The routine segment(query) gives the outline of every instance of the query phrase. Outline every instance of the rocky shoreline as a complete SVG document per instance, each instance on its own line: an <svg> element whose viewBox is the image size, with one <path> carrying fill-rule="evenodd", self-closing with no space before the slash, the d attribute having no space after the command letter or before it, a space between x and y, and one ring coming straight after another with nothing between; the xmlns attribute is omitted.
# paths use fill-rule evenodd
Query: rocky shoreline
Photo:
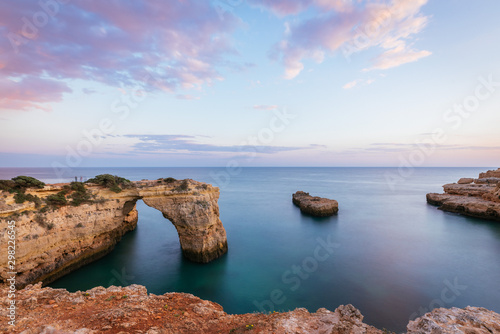
<svg viewBox="0 0 500 334"><path fill-rule="evenodd" d="M491 170L480 174L477 179L469 178L462 178L456 183L443 185L444 194L430 193L426 196L427 202L432 205L437 206L440 210L457 213L468 216L496 221L500 221L500 168L496 170Z"/></svg>
<svg viewBox="0 0 500 334"><path fill-rule="evenodd" d="M226 313L220 305L185 293L167 293L163 295L148 294L145 286L133 285L126 287L97 287L87 291L71 293L63 289L42 288L39 283L18 291L16 295L16 318L14 326L7 325L7 321L0 323L0 332L31 334L44 333L73 334L122 333L173 334L210 333L260 333L277 334L352 333L377 334L390 333L364 323L362 313L351 305L341 305L333 312L323 308L311 313L302 308L287 312L276 312L269 314L256 313L231 315ZM468 307L464 309L436 309L409 323L407 327L407 334L436 333L486 333L500 333L500 314L482 308ZM9 300L4 289L0 296L1 318L8 319Z"/></svg>

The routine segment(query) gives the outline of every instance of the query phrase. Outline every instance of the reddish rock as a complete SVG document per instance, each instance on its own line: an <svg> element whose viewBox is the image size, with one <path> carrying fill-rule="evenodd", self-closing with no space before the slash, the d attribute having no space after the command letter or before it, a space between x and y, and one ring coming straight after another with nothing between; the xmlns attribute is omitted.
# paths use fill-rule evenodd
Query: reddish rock
<svg viewBox="0 0 500 334"><path fill-rule="evenodd" d="M25 334L57 333L61 334L134 333L160 334L225 333L241 334L245 333L278 334L381 334L390 332L373 327L363 322L363 314L352 305L341 305L333 312L323 308L311 313L302 307L288 312L239 314L235 315L227 314L220 305L185 293L167 293L163 295L148 294L145 287L138 285L131 285L127 287L97 287L87 291L71 293L63 289L42 288L40 283L17 291L16 298L17 309L15 326L10 326L6 321L0 322L0 333ZM464 309L437 309L409 323L407 327L409 334L440 333L444 334L459 333L500 333L500 315L484 308L468 307ZM0 318L7 319L7 307L10 302L6 289L0 292ZM55 299L60 307L55 308L49 303Z"/></svg>
<svg viewBox="0 0 500 334"><path fill-rule="evenodd" d="M458 182L458 184L470 184L474 182L474 179L472 178L461 178Z"/></svg>

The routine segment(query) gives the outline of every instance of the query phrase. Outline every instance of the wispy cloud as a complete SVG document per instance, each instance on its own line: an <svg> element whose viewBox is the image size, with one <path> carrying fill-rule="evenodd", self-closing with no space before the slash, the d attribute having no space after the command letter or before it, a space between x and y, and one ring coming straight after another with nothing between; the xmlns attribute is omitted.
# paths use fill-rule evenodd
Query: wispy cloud
<svg viewBox="0 0 500 334"><path fill-rule="evenodd" d="M373 143L368 147L357 149L359 150L371 152L405 152L416 149L418 148L417 144L403 143ZM436 150L444 150L448 151L453 150L471 150L475 151L479 150L484 151L496 151L500 150L500 146L489 146L461 145L456 144L452 145L435 145L432 147Z"/></svg>
<svg viewBox="0 0 500 334"><path fill-rule="evenodd" d="M430 55L431 51L417 50L411 47L411 39L425 28L429 18L421 13L421 9L429 0L397 0L378 2L368 2L313 0L292 0L288 1L252 0L255 4L268 8L279 15L296 14L311 8L321 13L311 18L303 20L297 20L286 24L284 38L280 43L276 44L271 53L271 57L281 60L285 67L285 78L293 80L304 68L303 60L312 59L320 63L328 53L340 52L347 57L354 53L376 47L385 50L374 59L372 65L368 70L392 68L406 63L413 62Z"/></svg>
<svg viewBox="0 0 500 334"><path fill-rule="evenodd" d="M236 53L232 48L230 35L239 24L235 16L227 12L222 21L215 8L207 1L186 0L165 2L161 0L135 1L93 1L75 0L62 4L57 2L58 12L32 36L23 30L23 17L31 17L42 10L38 1L18 0L3 2L0 14L0 51L1 84L0 99L3 108L14 109L47 109L44 103L60 101L63 94L70 91L67 82L73 78L99 82L113 86L140 86L149 90L161 89L172 91L182 88L187 89L211 84L223 78L218 68L225 66L224 55ZM32 89L32 80L43 76L47 83L42 90ZM16 78L17 83L10 82L8 78Z"/></svg>
<svg viewBox="0 0 500 334"><path fill-rule="evenodd" d="M343 87L345 89L351 89L357 86L359 87L360 86L368 85L372 84L375 80L371 79L358 79L356 80L355 80L345 84Z"/></svg>
<svg viewBox="0 0 500 334"><path fill-rule="evenodd" d="M432 53L430 51L422 50L420 51L412 49L406 45L403 44L395 48L388 50L383 53L374 59L372 69L378 69L383 70L399 66L408 63L414 62L420 59L431 55Z"/></svg>
<svg viewBox="0 0 500 334"><path fill-rule="evenodd" d="M173 152L194 152L235 153L256 152L266 154L273 154L281 152L301 150L316 148L316 146L306 146L302 147L258 145L254 146L250 145L213 145L200 142L200 137L187 135L151 135L129 134L122 137L136 139L136 143L132 145L132 149L131 153L140 153L145 154Z"/></svg>
<svg viewBox="0 0 500 334"><path fill-rule="evenodd" d="M177 100L178 99L185 100L198 100L201 98L196 96L185 94L180 94L176 95Z"/></svg>
<svg viewBox="0 0 500 334"><path fill-rule="evenodd" d="M277 105L255 105L254 104L253 109L260 110L274 110L278 109L279 106Z"/></svg>

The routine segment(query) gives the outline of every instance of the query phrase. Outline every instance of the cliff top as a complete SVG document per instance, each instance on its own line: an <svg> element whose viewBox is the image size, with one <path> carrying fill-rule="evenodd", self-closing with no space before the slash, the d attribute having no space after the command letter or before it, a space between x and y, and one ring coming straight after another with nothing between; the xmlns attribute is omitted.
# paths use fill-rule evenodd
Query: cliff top
<svg viewBox="0 0 500 334"><path fill-rule="evenodd" d="M79 206L85 204L101 203L107 200L119 198L153 196L173 196L181 194L193 194L218 191L217 187L190 179L178 180L170 177L151 180L132 181L108 174L103 174L90 179L84 183L80 182L46 184L34 178L25 176L19 176L9 180L0 180L0 217L16 216L25 212L35 211L42 213L65 206Z"/></svg>

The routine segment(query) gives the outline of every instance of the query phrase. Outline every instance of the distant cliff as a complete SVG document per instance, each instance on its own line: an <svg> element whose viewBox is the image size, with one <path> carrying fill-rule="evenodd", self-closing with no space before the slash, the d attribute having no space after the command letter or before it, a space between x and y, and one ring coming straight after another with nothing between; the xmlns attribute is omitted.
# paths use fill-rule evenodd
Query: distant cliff
<svg viewBox="0 0 500 334"><path fill-rule="evenodd" d="M469 178L462 178L456 183L443 185L445 193L441 194L433 193L427 194L427 202L438 207L442 210L479 218L491 220L500 221L500 168L497 170L493 170L481 173L477 179Z"/></svg>
<svg viewBox="0 0 500 334"><path fill-rule="evenodd" d="M227 251L226 232L219 218L219 209L218 205L219 189L207 184L191 180L178 181L170 178L151 181L130 182L126 187L106 187L99 185L78 183L45 185L41 188L29 188L14 192L4 191L0 193L0 218L4 222L15 220L16 232L16 260L15 269L17 273L16 284L18 288L28 284L41 281L46 284L110 252L125 233L135 228L138 220L136 205L137 200L141 199L148 205L161 211L176 227L184 257L196 262L208 262L219 257ZM7 263L7 224L2 223L0 233L2 240L0 252L0 263ZM9 276L7 267L3 265L0 269L0 284L4 283Z"/></svg>

